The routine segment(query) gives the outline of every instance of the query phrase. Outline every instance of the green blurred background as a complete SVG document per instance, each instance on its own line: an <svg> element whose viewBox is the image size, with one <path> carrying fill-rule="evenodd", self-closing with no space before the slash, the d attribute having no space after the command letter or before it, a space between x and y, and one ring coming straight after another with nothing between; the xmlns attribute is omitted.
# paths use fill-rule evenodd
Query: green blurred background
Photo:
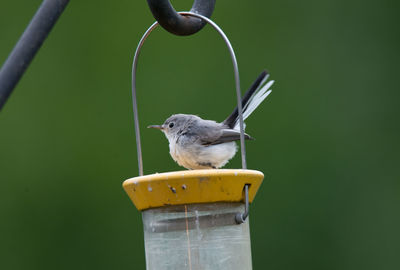
<svg viewBox="0 0 400 270"><path fill-rule="evenodd" d="M288 0L250 1L218 1L212 17L228 35L237 53L243 92L265 67L276 81L273 93L247 122L247 132L257 139L247 143L248 167L264 172L266 178L251 209L253 269L400 269L400 187L399 66L400 30L399 1L321 0L299 1ZM145 1L76 1L72 0L15 90L0 115L0 269L145 269L145 263L141 216L121 188L123 180L138 175L131 103L131 63L135 48L142 34L154 20ZM145 173L181 170L169 156L167 141L161 133L143 128L150 124L158 124L173 113L190 113L222 121L235 106L234 81L231 60L222 40L210 26L190 37L175 37L160 28L150 36L142 51L138 72L138 98L143 144ZM40 0L2 0L0 4L0 63L4 61L40 4ZM172 1L177 10L189 10L193 1ZM227 168L241 167L238 154Z"/></svg>

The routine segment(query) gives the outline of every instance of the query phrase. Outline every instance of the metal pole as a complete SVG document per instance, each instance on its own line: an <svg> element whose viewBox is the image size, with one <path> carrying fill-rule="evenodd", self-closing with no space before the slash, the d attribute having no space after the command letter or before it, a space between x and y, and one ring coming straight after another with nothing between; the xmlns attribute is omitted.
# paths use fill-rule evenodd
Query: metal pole
<svg viewBox="0 0 400 270"><path fill-rule="evenodd" d="M37 52L48 35L56 22L64 10L69 1L70 0L44 0L31 21L0 70L0 110L1 110L8 98Z"/></svg>

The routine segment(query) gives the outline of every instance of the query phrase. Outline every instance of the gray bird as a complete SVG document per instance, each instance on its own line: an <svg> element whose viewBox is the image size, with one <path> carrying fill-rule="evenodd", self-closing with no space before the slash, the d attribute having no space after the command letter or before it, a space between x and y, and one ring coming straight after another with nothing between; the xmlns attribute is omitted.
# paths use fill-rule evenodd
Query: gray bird
<svg viewBox="0 0 400 270"><path fill-rule="evenodd" d="M152 125L147 127L159 129L165 134L169 142L170 155L179 165L189 169L200 169L221 168L234 156L237 151L237 146L235 141L240 140L240 133L238 113L238 107L221 123L210 120L204 120L196 115L180 114L171 115L162 125ZM269 74L265 71L263 71L242 98L243 120L249 117L252 112L256 109L271 92L270 88L274 82L273 79L266 84ZM245 139L254 139L245 133Z"/></svg>

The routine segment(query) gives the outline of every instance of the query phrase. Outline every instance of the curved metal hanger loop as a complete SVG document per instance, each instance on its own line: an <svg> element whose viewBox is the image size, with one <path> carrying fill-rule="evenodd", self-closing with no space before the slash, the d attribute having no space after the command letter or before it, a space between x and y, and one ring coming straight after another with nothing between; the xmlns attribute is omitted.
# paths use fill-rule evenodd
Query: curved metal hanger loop
<svg viewBox="0 0 400 270"><path fill-rule="evenodd" d="M233 49L231 45L229 40L222 30L220 29L218 25L208 18L198 14L189 12L178 12L182 15L195 17L203 20L212 26L221 36L225 42L229 50L232 60L234 71L235 81L237 100L238 110L238 114L240 126L240 143L241 147L242 169L247 169L246 160L245 142L244 135L244 127L242 111L243 111L241 100L240 82L239 77L239 72L236 57ZM143 176L143 165L141 145L139 124L137 104L136 93L136 74L138 58L142 47L145 41L149 35L159 24L158 22L154 22L150 27L144 34L141 39L136 49L133 61L132 68L132 97L135 129L138 161L139 173L140 176Z"/></svg>
<svg viewBox="0 0 400 270"><path fill-rule="evenodd" d="M169 0L147 0L149 6L152 13L154 17L161 26L169 32L178 35L182 36L191 35L199 31L205 26L206 22L202 19L191 16L182 16L182 14L175 11ZM216 0L194 0L193 6L190 11L192 13L199 14L206 17L210 18L213 12L215 5Z"/></svg>

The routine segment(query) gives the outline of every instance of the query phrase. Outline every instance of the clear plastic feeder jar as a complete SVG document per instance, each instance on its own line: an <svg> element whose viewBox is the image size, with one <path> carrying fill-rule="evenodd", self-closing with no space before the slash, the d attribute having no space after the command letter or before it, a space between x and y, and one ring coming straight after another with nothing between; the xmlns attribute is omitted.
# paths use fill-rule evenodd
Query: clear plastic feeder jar
<svg viewBox="0 0 400 270"><path fill-rule="evenodd" d="M232 270L239 269L243 270L252 269L251 258L251 246L248 219L239 225L234 216L245 211L243 187L249 184L249 201L252 201L263 179L263 174L257 171L249 170L201 170L185 171L157 174L131 178L124 182L124 188L135 205L142 213L147 270L207 269Z"/></svg>

